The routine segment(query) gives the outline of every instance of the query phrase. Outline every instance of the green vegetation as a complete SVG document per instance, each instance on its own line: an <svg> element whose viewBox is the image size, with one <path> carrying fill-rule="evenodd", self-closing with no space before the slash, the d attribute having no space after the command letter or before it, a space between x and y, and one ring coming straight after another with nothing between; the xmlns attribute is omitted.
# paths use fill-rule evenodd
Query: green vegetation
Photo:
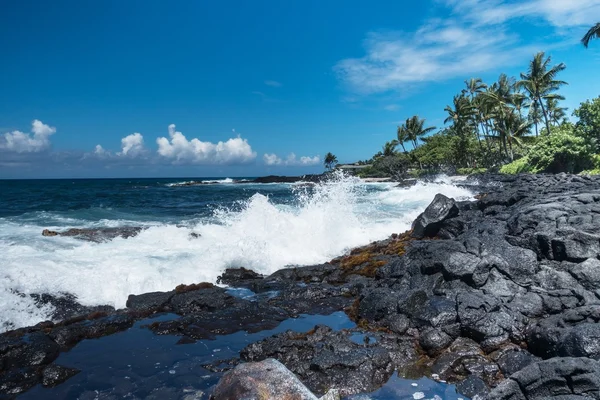
<svg viewBox="0 0 600 400"><path fill-rule="evenodd" d="M506 174L517 174L521 173L530 172L529 165L529 161L527 157L524 157L507 164L500 168L500 172Z"/></svg>
<svg viewBox="0 0 600 400"><path fill-rule="evenodd" d="M370 159L359 162L370 166L359 171L358 175L362 177L416 177L440 172L466 174L496 171L513 174L526 172L533 173L548 172L595 173L600 171L600 125L600 98L586 101L572 113L578 122L570 123L567 117L567 109L560 105L564 98L559 92L560 88L567 83L559 79L559 75L566 67L563 63L553 64L551 58L541 51L533 57L528 66L527 71L520 74L520 79L501 74L496 82L487 84L477 77L465 81L465 86L444 109L447 115L442 128L429 127L425 119L416 115L409 118L396 129L396 138L385 143L381 150Z"/></svg>

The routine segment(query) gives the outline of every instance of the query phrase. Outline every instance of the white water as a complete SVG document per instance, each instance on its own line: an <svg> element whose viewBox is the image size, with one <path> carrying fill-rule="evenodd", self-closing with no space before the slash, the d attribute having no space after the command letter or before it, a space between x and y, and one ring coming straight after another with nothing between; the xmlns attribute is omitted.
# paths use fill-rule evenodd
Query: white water
<svg viewBox="0 0 600 400"><path fill-rule="evenodd" d="M34 223L16 223L0 219L0 311L0 330L34 324L48 318L51 308L38 309L28 296L20 296L15 293L73 293L83 305L107 304L118 308L123 307L129 294L172 290L177 284L207 281L213 282L226 267L243 266L267 275L287 265L308 265L326 262L352 248L405 231L438 193L457 198L469 198L472 194L445 181L417 185L407 189L395 188L393 184L363 184L353 178L345 178L333 183L320 185L312 195L298 191L298 207L275 205L265 196L256 194L246 201L241 211L219 210L212 219L213 223L200 222L190 227L160 224L153 225L135 237L127 239L118 238L108 242L97 244L64 237L45 238L40 235L42 228ZM131 221L113 221L103 225L131 225ZM365 191L366 185L376 185L379 191ZM192 231L202 236L195 239L190 237Z"/></svg>

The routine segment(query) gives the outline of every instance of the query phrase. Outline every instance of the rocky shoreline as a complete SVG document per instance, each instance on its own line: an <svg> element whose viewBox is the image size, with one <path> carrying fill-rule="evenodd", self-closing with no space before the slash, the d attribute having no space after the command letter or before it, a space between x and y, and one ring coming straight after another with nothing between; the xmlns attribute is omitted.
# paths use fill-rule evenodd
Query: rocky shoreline
<svg viewBox="0 0 600 400"><path fill-rule="evenodd" d="M458 202L439 195L414 224L412 230L360 248L323 265L283 269L265 277L244 269L226 270L218 283L252 291L249 297L235 296L229 289L206 283L179 286L172 291L131 295L124 310L78 307L73 298L40 295L40 301L53 303L62 322L48 322L0 334L0 398L11 398L38 385L53 387L75 375L79 371L56 362L57 358L85 339L94 339L129 329L138 321L167 312L174 317L149 324L143 328L157 335L176 335L181 346L237 332L257 332L273 329L284 321L306 314L324 315L344 311L355 324L355 328L336 330L321 324L303 333L285 331L246 345L236 357L217 360L201 367L218 378L227 373L213 391L217 398L227 399L242 394L250 396L290 371L301 381L290 385L270 385L272 398L310 398L324 395L333 387L343 396L376 391L396 373L404 377L428 377L455 384L464 397L494 399L566 399L600 398L600 178L561 174L508 176L484 175L464 183L481 193L475 202ZM236 378L241 370L259 372L253 386ZM269 359L279 360L286 368L274 367ZM61 304L69 304L70 312L59 313ZM263 374L270 368L282 374Z"/></svg>

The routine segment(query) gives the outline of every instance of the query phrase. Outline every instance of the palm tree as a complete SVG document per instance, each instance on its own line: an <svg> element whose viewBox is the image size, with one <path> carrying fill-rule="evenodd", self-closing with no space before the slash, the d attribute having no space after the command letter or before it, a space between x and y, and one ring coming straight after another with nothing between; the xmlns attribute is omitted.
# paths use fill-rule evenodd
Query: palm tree
<svg viewBox="0 0 600 400"><path fill-rule="evenodd" d="M558 125L566 118L567 114L566 115L567 108L561 107L558 104L558 98L551 98L546 101L546 106L549 117L551 121L554 125ZM564 98L559 98L562 99Z"/></svg>
<svg viewBox="0 0 600 400"><path fill-rule="evenodd" d="M503 152L506 157L512 161L514 159L513 144L521 145L518 138L529 132L532 122L525 119L522 115L522 110L527 107L526 98L523 94L519 92L514 78L509 78L506 74L501 74L497 82L492 85L489 89L481 94L482 102L485 106L491 121L492 130L497 133L497 137L488 137L488 140L498 140L499 144L499 154Z"/></svg>
<svg viewBox="0 0 600 400"><path fill-rule="evenodd" d="M533 102L530 104L529 113L529 117L530 121L534 124L535 128L536 137L538 137L539 132L538 131L538 126L542 121L542 116L540 108L538 102Z"/></svg>
<svg viewBox="0 0 600 400"><path fill-rule="evenodd" d="M497 120L498 128L501 137L504 142L506 155L509 157L510 161L514 161L514 156L513 145L521 147L523 144L522 140L530 131L533 123L529 120L523 117L518 113L514 112L510 112ZM506 144L508 144L508 149L506 148Z"/></svg>
<svg viewBox="0 0 600 400"><path fill-rule="evenodd" d="M425 135L430 132L436 129L436 127L430 127L424 128L425 123L425 119L421 119L416 115L408 119L407 119L404 125L407 135L408 139L412 142L415 149L418 147L418 140Z"/></svg>
<svg viewBox="0 0 600 400"><path fill-rule="evenodd" d="M407 153L406 149L404 145L405 142L409 141L409 138L407 130L405 124L401 124L403 125L397 127L397 138L398 138L397 142L402 148L404 153Z"/></svg>
<svg viewBox="0 0 600 400"><path fill-rule="evenodd" d="M448 113L448 117L444 121L444 123L452 122L454 126L458 127L459 132L469 125L471 118L475 111L475 107L471 103L468 98L462 94L454 97L453 100L453 106L446 106L444 110Z"/></svg>
<svg viewBox="0 0 600 400"><path fill-rule="evenodd" d="M546 59L544 51L536 54L531 62L527 73L521 73L521 79L518 83L518 88L524 88L532 102L538 102L545 120L547 132L551 132L548 114L543 102L553 98L557 99L562 97L552 92L567 83L556 79L556 75L567 67L562 63L549 68L551 59L549 55Z"/></svg>
<svg viewBox="0 0 600 400"><path fill-rule="evenodd" d="M600 23L598 23L589 29L589 30L584 36L581 41L583 45L587 48L591 39L595 39L600 38Z"/></svg>
<svg viewBox="0 0 600 400"><path fill-rule="evenodd" d="M325 167L329 170L332 170L337 163L338 162L337 157L330 152L329 152L325 155L324 159L324 163Z"/></svg>
<svg viewBox="0 0 600 400"><path fill-rule="evenodd" d="M463 94L469 94L471 102L477 109L475 114L474 112L474 118L475 126L481 125L483 133L485 135L485 129L482 122L483 118L482 113L478 104L480 99L479 95L489 86L483 82L481 78L472 78L466 82L465 80L466 89L461 90ZM478 142L481 147L481 141L480 137L479 128L477 128L476 133Z"/></svg>
<svg viewBox="0 0 600 400"><path fill-rule="evenodd" d="M397 140L393 140L390 142L386 142L382 149L382 154L384 157L397 155L396 154L396 150L395 149L398 145L399 144Z"/></svg>

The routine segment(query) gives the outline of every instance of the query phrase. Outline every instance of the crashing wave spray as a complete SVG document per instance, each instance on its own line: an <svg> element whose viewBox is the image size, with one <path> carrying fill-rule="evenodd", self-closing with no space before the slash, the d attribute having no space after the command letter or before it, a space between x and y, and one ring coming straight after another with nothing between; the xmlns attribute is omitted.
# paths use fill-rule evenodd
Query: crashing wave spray
<svg viewBox="0 0 600 400"><path fill-rule="evenodd" d="M148 228L135 237L127 239L118 238L106 243L90 243L63 237L48 239L40 237L41 226L14 223L9 229L0 229L0 249L4 258L0 282L0 328L9 323L14 327L34 324L47 318L51 310L37 308L29 296L22 296L15 293L72 293L85 305L107 304L123 308L128 295L156 291L167 291L182 283L211 282L227 267L245 267L267 275L288 265L308 265L322 263L342 254L350 248L388 237L391 233L406 231L414 219L431 201L437 192L456 198L471 197L469 192L446 183L421 184L407 189L396 188L391 184L364 184L355 178L336 175L332 180L309 188L295 187L293 204L276 204L264 195L255 194L234 209L217 211L212 218L184 225L157 224ZM9 239L1 236L8 231L12 235ZM191 237L192 231L201 236ZM116 221L106 221L114 226Z"/></svg>

